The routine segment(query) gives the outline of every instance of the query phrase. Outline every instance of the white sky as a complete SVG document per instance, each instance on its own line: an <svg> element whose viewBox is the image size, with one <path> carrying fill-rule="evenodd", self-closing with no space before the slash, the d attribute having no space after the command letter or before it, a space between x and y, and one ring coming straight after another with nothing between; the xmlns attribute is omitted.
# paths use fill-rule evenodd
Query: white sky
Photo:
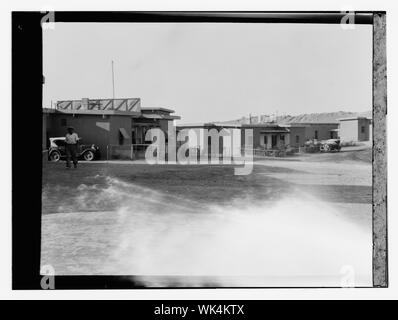
<svg viewBox="0 0 398 320"><path fill-rule="evenodd" d="M286 24L219 24L121 23L117 24L95 23L56 23L55 28L44 30L43 72L46 79L44 89L43 106L49 108L51 101L87 98L112 98L111 60L115 60L115 98L141 97L143 107L165 107L173 109L182 117L181 123L230 120L244 116L276 113L288 114L342 111L369 111L372 107L372 25L356 25L354 30L343 30L340 25Z"/></svg>

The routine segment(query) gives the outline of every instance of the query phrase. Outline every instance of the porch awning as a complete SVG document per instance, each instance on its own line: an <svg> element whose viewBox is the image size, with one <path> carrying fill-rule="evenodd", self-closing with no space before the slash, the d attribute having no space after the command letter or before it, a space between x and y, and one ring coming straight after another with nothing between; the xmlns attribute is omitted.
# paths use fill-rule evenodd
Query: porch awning
<svg viewBox="0 0 398 320"><path fill-rule="evenodd" d="M141 117L144 118L148 119L161 120L161 119L166 120L173 120L180 119L180 117L178 116L167 115L153 114L142 114Z"/></svg>
<svg viewBox="0 0 398 320"><path fill-rule="evenodd" d="M259 133L264 134L277 133L281 133L281 134L285 133L289 133L289 131L285 130L265 130L267 131L262 131Z"/></svg>
<svg viewBox="0 0 398 320"><path fill-rule="evenodd" d="M124 137L122 138L129 139L130 139L130 137L125 129L126 128L119 128L119 130L120 134Z"/></svg>
<svg viewBox="0 0 398 320"><path fill-rule="evenodd" d="M142 116L143 118L152 119L162 119L165 118L161 115L155 114L143 114Z"/></svg>

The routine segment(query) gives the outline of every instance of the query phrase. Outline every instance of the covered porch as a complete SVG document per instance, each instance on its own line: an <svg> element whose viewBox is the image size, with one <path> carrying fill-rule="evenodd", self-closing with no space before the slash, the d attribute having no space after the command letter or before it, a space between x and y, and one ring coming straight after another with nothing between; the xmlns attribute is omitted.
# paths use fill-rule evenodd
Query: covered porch
<svg viewBox="0 0 398 320"><path fill-rule="evenodd" d="M254 128L254 147L264 150L284 150L289 144L290 133L288 129L277 125L268 126L265 126Z"/></svg>

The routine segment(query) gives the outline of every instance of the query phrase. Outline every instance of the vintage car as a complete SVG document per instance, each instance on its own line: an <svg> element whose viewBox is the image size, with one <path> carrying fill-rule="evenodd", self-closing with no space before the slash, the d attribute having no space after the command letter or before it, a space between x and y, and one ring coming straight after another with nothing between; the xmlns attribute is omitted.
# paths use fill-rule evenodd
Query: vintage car
<svg viewBox="0 0 398 320"><path fill-rule="evenodd" d="M53 138L49 138L50 146L48 152L48 159L51 161L56 162L62 159L66 159L65 141L65 137L55 137ZM82 139L79 139L78 148L78 152L77 154L78 158L83 159L87 161L91 161L95 159L99 158L99 147L93 144L89 145L84 144L80 143Z"/></svg>
<svg viewBox="0 0 398 320"><path fill-rule="evenodd" d="M320 151L322 144L319 140L318 140L312 139L314 140L307 140L304 144L304 146L303 151L307 153L315 153L320 152Z"/></svg>
<svg viewBox="0 0 398 320"><path fill-rule="evenodd" d="M328 139L330 140L322 141L320 148L320 150L324 152L335 151L340 151L341 149L340 140L338 139Z"/></svg>

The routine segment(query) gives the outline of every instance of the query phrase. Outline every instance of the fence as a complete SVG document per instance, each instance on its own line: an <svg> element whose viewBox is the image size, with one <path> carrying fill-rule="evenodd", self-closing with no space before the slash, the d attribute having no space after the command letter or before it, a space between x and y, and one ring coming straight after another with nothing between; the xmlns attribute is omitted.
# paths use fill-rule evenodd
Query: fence
<svg viewBox="0 0 398 320"><path fill-rule="evenodd" d="M210 161L213 159L217 159L221 162L228 160L243 160L244 156L253 153L254 156L275 157L283 157L292 153L298 152L299 150L268 150L259 148L255 149L241 148L238 150L233 150L230 148L221 148L219 152L207 152L198 148L190 148L186 150L185 156L189 157L192 153L196 153L196 160L199 162L204 159ZM130 145L107 145L106 150L106 154L103 154L105 160L144 160L147 147L151 144L132 144ZM43 150L43 162L47 162L48 156L47 150ZM165 152L165 160L169 160L169 151L166 145ZM179 148L177 145L175 159L177 158L177 153ZM305 150L300 150L302 153ZM310 151L306 150L306 153Z"/></svg>
<svg viewBox="0 0 398 320"><path fill-rule="evenodd" d="M211 159L217 159L221 162L228 159L235 160L242 160L245 154L253 154L253 156L262 157L283 157L300 151L296 148L291 148L288 150L270 150L259 148L252 149L244 148L232 151L231 148L222 148L219 153L204 152L198 148L188 148L185 155L187 158L193 152L195 152L197 161L199 161L207 158L210 162ZM129 145L107 145L106 160L141 160L145 159L145 154L147 147L151 144L133 144ZM169 151L166 145L165 152L165 159L169 160ZM176 152L176 157L179 149L177 145ZM302 152L305 150L299 150ZM236 151L240 151L240 154Z"/></svg>

